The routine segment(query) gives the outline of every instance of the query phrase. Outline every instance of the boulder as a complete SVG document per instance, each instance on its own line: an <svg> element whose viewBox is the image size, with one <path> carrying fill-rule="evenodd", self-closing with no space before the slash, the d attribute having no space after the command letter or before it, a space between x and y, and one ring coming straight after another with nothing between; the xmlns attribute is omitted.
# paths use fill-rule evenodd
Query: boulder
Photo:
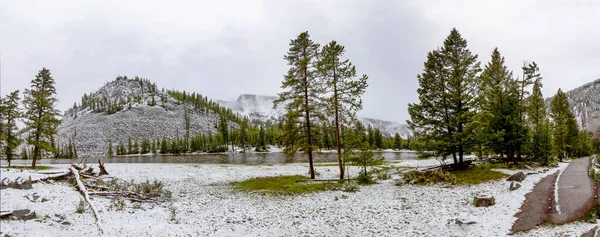
<svg viewBox="0 0 600 237"><path fill-rule="evenodd" d="M526 177L525 172L524 174L521 170L520 172L514 174L510 176L507 180L508 181L515 181L519 182L523 181Z"/></svg>
<svg viewBox="0 0 600 237"><path fill-rule="evenodd" d="M11 217L18 220L30 220L36 218L36 213L33 211L27 209L24 209L20 210L16 210L12 212Z"/></svg>
<svg viewBox="0 0 600 237"><path fill-rule="evenodd" d="M478 194L474 199L474 205L477 207L486 207L490 206L495 205L495 199L493 196L485 194Z"/></svg>
<svg viewBox="0 0 600 237"><path fill-rule="evenodd" d="M514 182L511 182L509 189L511 191L513 191L519 189L521 187L520 183L516 182L512 181Z"/></svg>

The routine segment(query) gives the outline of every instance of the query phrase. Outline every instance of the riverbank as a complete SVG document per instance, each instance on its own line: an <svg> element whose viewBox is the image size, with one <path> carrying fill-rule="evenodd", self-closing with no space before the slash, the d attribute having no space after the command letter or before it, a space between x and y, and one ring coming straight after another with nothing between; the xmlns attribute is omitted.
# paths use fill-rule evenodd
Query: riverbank
<svg viewBox="0 0 600 237"><path fill-rule="evenodd" d="M275 196L244 192L233 189L231 183L256 177L286 175L307 175L307 164L245 165L217 164L105 164L106 168L113 177L140 182L159 178L172 193L172 201L155 205L144 204L138 207L128 202L123 210L110 209L111 199L96 197L93 201L98 209L107 236L292 236L304 235L319 236L361 235L414 236L504 236L508 233L525 196L541 178L554 172L557 168L544 173L530 175L522 183L521 188L512 192L508 190L509 182L501 180L470 186L416 186L412 185L396 186L394 180L381 180L377 185L361 186L358 192L329 191L293 196ZM82 214L77 214L76 209L81 197L72 185L56 182L52 184L34 184L32 190L2 189L1 210L26 209L37 211L38 219L27 221L2 221L2 235L21 236L99 236L92 214L87 210ZM576 223L529 232L542 236L554 236L564 234L577 236L591 228L592 224ZM496 205L486 208L477 208L472 205L473 197L480 193L486 193L496 197ZM387 165L401 167L419 167L435 164L433 160L409 160L396 162ZM0 178L28 177L34 173L30 170L2 169ZM321 179L335 178L338 173L337 167L315 167ZM44 202L31 202L25 197L34 193L48 200ZM457 218L462 221L471 220L473 224L458 224ZM357 175L357 167L350 167L352 176ZM51 165L62 171L68 165ZM509 174L519 172L512 170L500 170ZM60 216L64 219L59 223Z"/></svg>

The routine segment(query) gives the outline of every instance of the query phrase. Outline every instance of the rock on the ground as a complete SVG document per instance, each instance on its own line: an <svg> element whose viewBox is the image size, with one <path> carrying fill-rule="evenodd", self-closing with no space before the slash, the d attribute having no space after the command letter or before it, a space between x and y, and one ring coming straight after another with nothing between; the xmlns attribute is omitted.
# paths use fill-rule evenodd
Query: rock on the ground
<svg viewBox="0 0 600 237"><path fill-rule="evenodd" d="M24 209L20 210L16 210L12 212L11 217L18 220L30 220L36 218L36 214L35 212L28 209Z"/></svg>
<svg viewBox="0 0 600 237"><path fill-rule="evenodd" d="M521 171L519 172L514 174L510 176L507 180L508 181L515 181L519 182L523 181L526 177L526 175L522 172Z"/></svg>
<svg viewBox="0 0 600 237"><path fill-rule="evenodd" d="M490 206L495 205L495 199L493 196L485 194L478 194L474 199L474 205L477 207L486 207Z"/></svg>
<svg viewBox="0 0 600 237"><path fill-rule="evenodd" d="M7 178L2 179L0 186L0 189L10 188L17 189L30 189L34 188L32 186L31 178L30 176L28 180L21 178L23 177L18 177L13 181L11 181Z"/></svg>
<svg viewBox="0 0 600 237"><path fill-rule="evenodd" d="M471 217L457 217L459 218L450 219L448 222L448 224L452 224L453 223L459 225L467 225L476 224L477 222Z"/></svg>
<svg viewBox="0 0 600 237"><path fill-rule="evenodd" d="M521 184L517 182L514 182L514 181L510 183L510 185L509 190L512 191L519 189L521 186Z"/></svg>

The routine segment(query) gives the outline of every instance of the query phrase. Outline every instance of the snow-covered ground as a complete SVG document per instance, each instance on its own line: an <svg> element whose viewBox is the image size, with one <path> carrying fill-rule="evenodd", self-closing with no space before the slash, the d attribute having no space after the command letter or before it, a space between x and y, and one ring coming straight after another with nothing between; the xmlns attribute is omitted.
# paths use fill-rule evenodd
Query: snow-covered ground
<svg viewBox="0 0 600 237"><path fill-rule="evenodd" d="M141 209L134 209L132 203L123 211L109 210L110 199L94 198L93 202L99 210L106 236L347 236L504 236L508 234L517 213L526 195L541 178L559 170L553 169L546 173L530 175L522 183L522 188L512 192L508 190L509 182L502 180L471 186L411 186L395 186L393 180L386 180L374 185L361 187L357 193L332 191L289 197L274 196L242 192L232 189L229 183L254 177L297 174L307 174L306 164L291 164L266 166L185 164L105 164L111 175L126 180L142 181L160 178L173 193L173 200L153 207L146 203ZM32 190L2 189L1 194L1 210L27 209L35 210L40 218L29 221L2 221L0 232L13 236L95 236L100 235L90 210L82 214L75 214L76 206L82 198L73 187L63 183L51 184L35 184ZM576 223L557 227L544 227L516 236L557 236L564 235L577 236L592 228L595 224ZM473 197L480 193L486 193L496 197L496 205L485 208L473 207ZM431 164L431 159L394 162L394 166L425 166ZM336 167L316 167L322 178L335 178L338 173ZM31 173L2 170L0 177L28 177ZM23 197L35 193L50 200L46 202L34 203ZM456 225L456 218L475 221L475 225ZM66 169L66 165L55 165L60 169ZM517 171L502 170L510 174ZM357 171L352 167L354 176ZM560 164L561 168L567 164Z"/></svg>

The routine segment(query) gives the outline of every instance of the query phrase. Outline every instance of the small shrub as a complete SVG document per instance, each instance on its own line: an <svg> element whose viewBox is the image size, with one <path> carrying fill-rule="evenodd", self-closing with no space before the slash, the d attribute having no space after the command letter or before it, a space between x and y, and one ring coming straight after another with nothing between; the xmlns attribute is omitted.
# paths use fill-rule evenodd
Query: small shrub
<svg viewBox="0 0 600 237"><path fill-rule="evenodd" d="M376 182L373 179L368 173L360 172L358 176L356 178L357 183L362 184L372 184Z"/></svg>
<svg viewBox="0 0 600 237"><path fill-rule="evenodd" d="M391 174L390 176L387 172L381 172L383 173L379 173L377 176L377 179L382 180L387 180L391 178Z"/></svg>
<svg viewBox="0 0 600 237"><path fill-rule="evenodd" d="M127 206L126 202L120 199L113 199L111 202L110 207L109 205L109 210L113 210L120 211L124 210Z"/></svg>
<svg viewBox="0 0 600 237"><path fill-rule="evenodd" d="M85 212L85 210L86 204L84 200L80 200L77 206L76 207L76 213L81 214Z"/></svg>
<svg viewBox="0 0 600 237"><path fill-rule="evenodd" d="M132 208L135 209L142 209L142 204L138 202L137 202L133 204Z"/></svg>
<svg viewBox="0 0 600 237"><path fill-rule="evenodd" d="M353 183L347 182L348 183L344 183L344 185L342 187L342 191L345 192L349 192L353 193L358 191L359 189L358 185L357 185Z"/></svg>
<svg viewBox="0 0 600 237"><path fill-rule="evenodd" d="M177 210L174 206L170 206L169 208L170 212L170 221L176 221Z"/></svg>
<svg viewBox="0 0 600 237"><path fill-rule="evenodd" d="M456 183L456 177L452 174L446 171L439 169L441 170L434 170L418 172L413 170L414 171L409 171L405 173L402 179L404 183L409 184L416 184L421 185L437 183L449 183L453 184Z"/></svg>

